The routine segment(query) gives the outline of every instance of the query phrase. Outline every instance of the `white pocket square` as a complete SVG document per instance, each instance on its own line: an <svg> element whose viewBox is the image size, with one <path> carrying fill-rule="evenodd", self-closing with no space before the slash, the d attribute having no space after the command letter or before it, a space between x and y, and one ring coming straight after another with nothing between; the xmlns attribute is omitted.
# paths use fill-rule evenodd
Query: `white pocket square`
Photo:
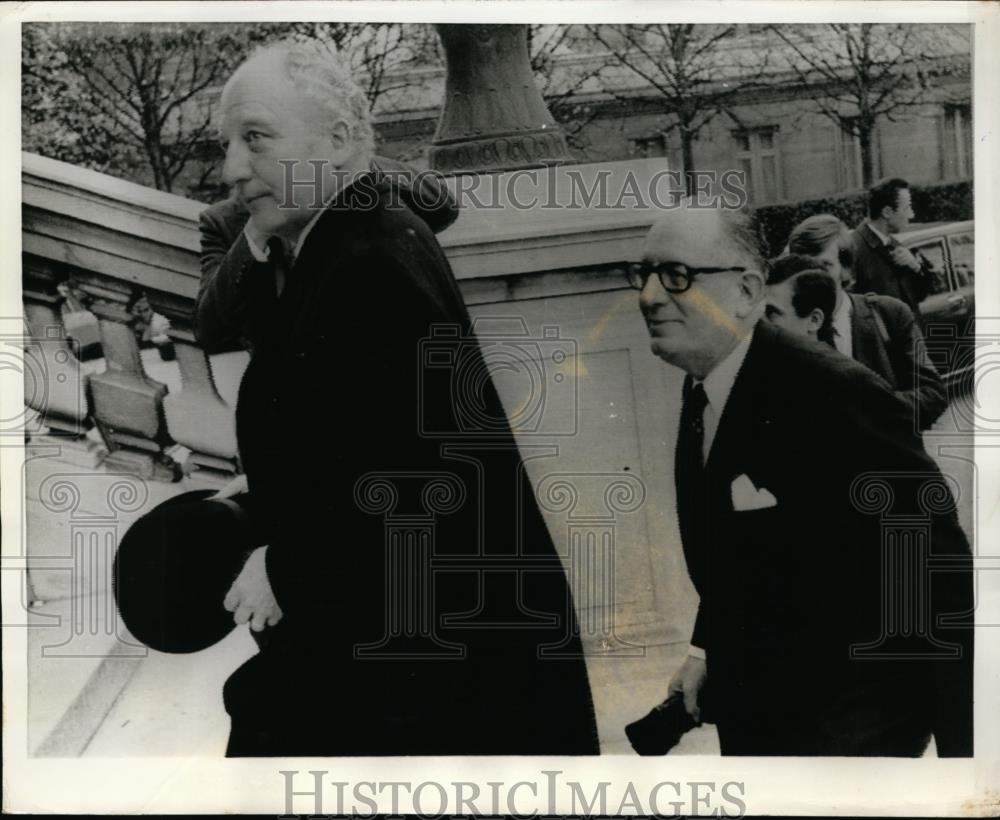
<svg viewBox="0 0 1000 820"><path fill-rule="evenodd" d="M764 509L777 506L777 501L773 494L765 488L757 488L746 474L742 474L732 481L731 489L732 501L734 511L747 511Z"/></svg>

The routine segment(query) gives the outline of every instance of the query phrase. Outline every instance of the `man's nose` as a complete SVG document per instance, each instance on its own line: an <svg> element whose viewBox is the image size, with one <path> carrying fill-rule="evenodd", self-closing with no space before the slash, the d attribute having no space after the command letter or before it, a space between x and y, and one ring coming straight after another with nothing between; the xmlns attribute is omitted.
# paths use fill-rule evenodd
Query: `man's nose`
<svg viewBox="0 0 1000 820"><path fill-rule="evenodd" d="M641 309L646 310L665 303L669 297L658 276L654 274L647 278L640 292L639 300Z"/></svg>
<svg viewBox="0 0 1000 820"><path fill-rule="evenodd" d="M227 147L222 173L223 182L230 187L238 182L247 180L251 175L249 160L249 153L245 146L241 145L238 140L232 140Z"/></svg>

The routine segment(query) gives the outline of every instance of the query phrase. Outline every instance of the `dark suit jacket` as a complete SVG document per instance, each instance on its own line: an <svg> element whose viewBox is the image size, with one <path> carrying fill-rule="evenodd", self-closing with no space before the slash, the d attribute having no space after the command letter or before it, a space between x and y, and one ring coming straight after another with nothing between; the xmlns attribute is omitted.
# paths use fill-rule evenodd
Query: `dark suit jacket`
<svg viewBox="0 0 1000 820"><path fill-rule="evenodd" d="M948 404L947 393L939 374L927 354L922 334L911 310L901 300L872 293L864 295L849 294L852 304L852 350L854 358L884 378L910 409L910 428L917 432L927 429L941 416Z"/></svg>
<svg viewBox="0 0 1000 820"><path fill-rule="evenodd" d="M855 290L860 293L872 292L895 297L908 305L915 315L919 315L919 305L928 293L927 274L916 273L908 268L896 265L891 258L890 251L865 221L851 233L854 259Z"/></svg>
<svg viewBox="0 0 1000 820"><path fill-rule="evenodd" d="M267 574L284 617L262 650L229 678L223 695L232 720L230 755L469 754L585 754L598 752L593 707L568 585L492 383L476 381L474 391L488 417L500 420L488 439L456 418L452 378L429 378L422 364L422 343L436 322L456 328L459 337L441 343L472 376L487 372L447 261L428 226L407 207L389 208L390 188L377 175L349 190L319 217L277 298L269 266L240 260L243 250L234 246L203 290L203 303L222 306L236 294L243 306L252 355L240 391L237 413L238 444L250 488L248 510L267 547ZM413 590L422 607L417 622L403 625L393 613L407 609L398 589ZM358 647L379 645L395 624L412 632L394 637L379 657L361 657ZM452 476L461 490L451 496L443 484L424 493L428 480ZM365 489L358 481L371 472L382 474L382 483ZM558 658L538 657L541 645L563 646ZM453 431L442 438L423 434L426 430ZM390 557L402 553L408 562L397 566ZM364 208L354 195L376 202Z"/></svg>
<svg viewBox="0 0 1000 820"><path fill-rule="evenodd" d="M918 498L921 483L942 481L940 471L907 429L906 408L871 371L828 347L784 332L761 321L728 400L708 460L704 543L683 543L689 571L701 599L692 642L707 649L709 683L721 731L738 725L757 738L752 754L881 754L885 726L934 730L942 754L971 753L971 630L934 626L935 636L962 646L963 660L851 659L850 646L877 641L883 630L883 535L881 517L863 507L876 506L882 492L869 488L861 498L853 484L867 473L893 474L881 479L893 488L892 515L917 514L935 555L955 556L959 562L969 561L969 545L958 524L949 496L928 512ZM971 610L971 572L934 574L931 614ZM776 498L776 506L746 511L733 508L732 484L741 474ZM903 643L907 651L927 647L916 639Z"/></svg>

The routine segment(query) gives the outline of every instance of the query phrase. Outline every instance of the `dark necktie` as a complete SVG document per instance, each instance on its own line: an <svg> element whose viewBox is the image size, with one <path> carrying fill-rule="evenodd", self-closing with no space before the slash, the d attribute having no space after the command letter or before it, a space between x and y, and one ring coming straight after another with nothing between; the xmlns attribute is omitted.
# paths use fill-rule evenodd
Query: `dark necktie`
<svg viewBox="0 0 1000 820"><path fill-rule="evenodd" d="M686 550L697 548L704 530L704 517L705 475L703 449L704 443L704 411L708 402L704 387L701 383L695 384L689 374L684 383L679 431L675 455L675 484L677 496L678 518L683 543Z"/></svg>
<svg viewBox="0 0 1000 820"><path fill-rule="evenodd" d="M267 241L268 253L268 260L274 270L276 293L280 295L286 283L288 272L291 266L291 261L284 242L280 237L273 236Z"/></svg>

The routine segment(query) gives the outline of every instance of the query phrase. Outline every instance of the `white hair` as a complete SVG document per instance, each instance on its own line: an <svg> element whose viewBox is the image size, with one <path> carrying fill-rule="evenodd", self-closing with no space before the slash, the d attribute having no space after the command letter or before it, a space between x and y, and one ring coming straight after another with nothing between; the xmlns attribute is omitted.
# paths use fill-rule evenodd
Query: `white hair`
<svg viewBox="0 0 1000 820"><path fill-rule="evenodd" d="M342 120L347 123L351 139L369 153L374 151L374 132L371 121L370 106L367 97L352 77L347 66L333 44L309 38L290 38L277 43L261 47L254 52L244 65L262 56L276 55L282 57L289 82L301 93L304 100L314 106L319 121L329 125Z"/></svg>

